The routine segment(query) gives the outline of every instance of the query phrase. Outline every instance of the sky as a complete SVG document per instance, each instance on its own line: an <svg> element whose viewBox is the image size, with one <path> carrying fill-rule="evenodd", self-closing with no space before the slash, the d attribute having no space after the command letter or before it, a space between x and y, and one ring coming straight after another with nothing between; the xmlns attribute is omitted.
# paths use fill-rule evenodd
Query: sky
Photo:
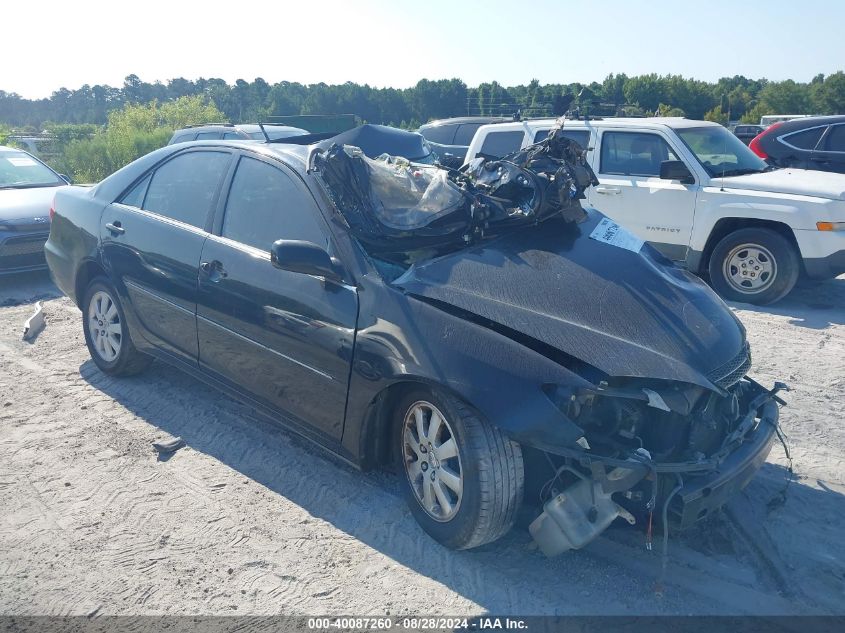
<svg viewBox="0 0 845 633"><path fill-rule="evenodd" d="M136 2L92 0L0 1L3 44L0 62L0 89L30 98L46 97L60 88L76 89L84 84L122 86L125 76L134 73L145 81L220 77L232 84L236 79L332 84L350 81L380 87L408 88L421 79L460 78L470 86L494 80L506 86L524 84L535 78L544 84L601 81L610 73L643 74L676 74L708 81L738 74L757 79L809 81L815 75L845 69L845 3L838 0L707 0L702 2L621 0L503 0L419 0L291 1L143 0Z"/></svg>

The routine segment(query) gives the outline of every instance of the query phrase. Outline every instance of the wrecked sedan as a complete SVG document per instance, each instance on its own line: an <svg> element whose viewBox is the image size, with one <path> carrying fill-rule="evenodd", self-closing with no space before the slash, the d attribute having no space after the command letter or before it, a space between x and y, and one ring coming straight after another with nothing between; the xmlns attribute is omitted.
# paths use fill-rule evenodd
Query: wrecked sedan
<svg viewBox="0 0 845 633"><path fill-rule="evenodd" d="M156 357L229 393L362 468L396 464L414 516L429 535L451 548L471 548L497 539L510 529L523 502L538 510L530 532L549 556L585 545L619 517L631 523L688 525L711 512L747 483L766 458L778 431L778 396L745 376L752 360L742 325L707 286L594 210L582 209L583 191L596 182L577 144L554 132L545 141L497 162L479 160L459 172L388 156L373 160L358 148L329 139L308 147L289 143L196 142L166 147L139 159L92 188L59 192L46 253L55 281L81 308L85 339L94 362L105 374L128 375L145 369Z"/></svg>

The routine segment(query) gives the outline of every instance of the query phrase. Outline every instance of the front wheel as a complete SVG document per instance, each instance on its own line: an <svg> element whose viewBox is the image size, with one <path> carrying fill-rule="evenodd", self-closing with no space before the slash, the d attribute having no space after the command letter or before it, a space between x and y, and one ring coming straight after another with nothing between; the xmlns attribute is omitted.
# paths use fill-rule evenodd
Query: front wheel
<svg viewBox="0 0 845 633"><path fill-rule="evenodd" d="M83 312L83 329L86 343L93 361L105 373L117 376L131 375L140 372L150 364L152 358L136 349L131 339L123 310L114 287L106 278L100 277L93 280L87 288L82 306Z"/></svg>
<svg viewBox="0 0 845 633"><path fill-rule="evenodd" d="M468 549L494 541L510 531L522 502L524 483L523 461L520 446L510 440L465 404L453 397L426 389L420 389L407 394L396 408L396 434L403 487L412 513L421 526L433 538L451 549Z"/></svg>
<svg viewBox="0 0 845 633"><path fill-rule="evenodd" d="M797 282L800 270L800 262L794 246L782 235L773 230L764 228L746 228L732 232L720 240L712 252L709 262L709 273L711 284L718 294L728 300L764 305L778 301L791 291Z"/></svg>

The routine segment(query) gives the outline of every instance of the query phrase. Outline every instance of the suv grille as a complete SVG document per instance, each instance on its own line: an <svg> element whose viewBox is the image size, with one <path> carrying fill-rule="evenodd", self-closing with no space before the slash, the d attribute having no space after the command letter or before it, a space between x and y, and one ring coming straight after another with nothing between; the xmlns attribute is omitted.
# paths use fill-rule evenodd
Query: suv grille
<svg viewBox="0 0 845 633"><path fill-rule="evenodd" d="M745 376L751 366L751 359L750 348L747 341L736 356L728 362L707 374L709 380L723 389L727 389L732 386Z"/></svg>

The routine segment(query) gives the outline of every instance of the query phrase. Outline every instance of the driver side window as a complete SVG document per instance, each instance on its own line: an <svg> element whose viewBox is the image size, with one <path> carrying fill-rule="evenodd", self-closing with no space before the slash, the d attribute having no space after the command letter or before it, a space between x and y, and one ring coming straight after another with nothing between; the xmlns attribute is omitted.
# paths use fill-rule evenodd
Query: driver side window
<svg viewBox="0 0 845 633"><path fill-rule="evenodd" d="M659 177L661 162L668 160L679 160L663 138L657 134L636 132L604 132L601 144L600 173L615 175L654 177Z"/></svg>
<svg viewBox="0 0 845 633"><path fill-rule="evenodd" d="M274 241L281 239L304 240L326 248L328 244L326 235L320 226L319 209L292 177L277 167L253 158L241 157L231 185L225 209L221 234L225 237L264 251L269 251Z"/></svg>

